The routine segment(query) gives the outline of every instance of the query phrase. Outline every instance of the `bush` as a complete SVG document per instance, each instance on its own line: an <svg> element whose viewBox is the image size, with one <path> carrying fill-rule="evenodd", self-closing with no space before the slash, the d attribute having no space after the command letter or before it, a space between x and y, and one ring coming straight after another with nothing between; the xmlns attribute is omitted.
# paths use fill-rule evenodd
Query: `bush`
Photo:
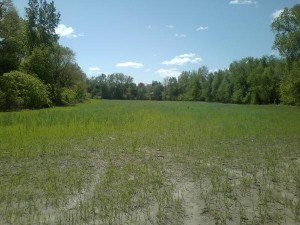
<svg viewBox="0 0 300 225"><path fill-rule="evenodd" d="M61 87L53 85L48 85L48 89L50 98L55 105L60 106L64 106L73 105L77 103L84 102L87 98L85 90L83 85L75 85L71 87Z"/></svg>
<svg viewBox="0 0 300 225"><path fill-rule="evenodd" d="M61 101L63 105L72 105L77 103L76 96L76 92L74 90L67 88L63 88L62 90L61 97Z"/></svg>
<svg viewBox="0 0 300 225"><path fill-rule="evenodd" d="M76 96L76 101L79 102L84 102L87 98L88 100L88 98L85 85L83 83L80 83L76 84L73 88L74 92L75 90Z"/></svg>
<svg viewBox="0 0 300 225"><path fill-rule="evenodd" d="M45 107L49 107L51 105L51 101L49 100L47 88L39 79L31 75L27 74L17 71L12 71L14 72L6 73L0 77L0 110L16 110L28 108L31 109L36 109Z"/></svg>

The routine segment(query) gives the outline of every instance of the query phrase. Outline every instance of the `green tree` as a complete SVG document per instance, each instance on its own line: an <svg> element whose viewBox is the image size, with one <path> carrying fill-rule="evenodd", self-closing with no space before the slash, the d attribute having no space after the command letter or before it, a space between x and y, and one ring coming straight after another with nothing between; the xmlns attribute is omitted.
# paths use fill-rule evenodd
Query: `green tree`
<svg viewBox="0 0 300 225"><path fill-rule="evenodd" d="M216 96L217 100L218 101L224 103L229 103L231 100L231 94L232 96L231 90L231 86L227 76L226 75L225 71L224 70L224 75L222 80L217 90Z"/></svg>
<svg viewBox="0 0 300 225"><path fill-rule="evenodd" d="M189 88L191 73L188 71L183 71L179 77L178 78L178 89L179 95L177 99L181 101L185 101L190 100L188 96L188 92Z"/></svg>
<svg viewBox="0 0 300 225"><path fill-rule="evenodd" d="M64 105L62 98L62 92L65 90L62 88L67 88L72 89L76 92L80 90L82 93L82 88L80 89L78 88L83 86L85 82L85 75L82 71L80 67L75 63L75 55L69 48L65 47L56 44L52 46L45 46L35 47L31 53L31 54L26 57L21 64L20 69L26 73L32 74L36 74L44 83L48 85L50 93L51 99L54 104L60 105Z"/></svg>
<svg viewBox="0 0 300 225"><path fill-rule="evenodd" d="M203 100L209 102L213 101L212 90L212 84L214 76L213 73L209 73L211 74L208 74L203 84L202 95L202 97L205 99Z"/></svg>
<svg viewBox="0 0 300 225"><path fill-rule="evenodd" d="M56 9L53 0L49 3L45 0L29 0L27 9L25 7L26 13L26 42L27 40L26 46L27 54L31 53L35 47L50 46L58 42L58 36L55 31L55 29L58 25L60 18L60 13L55 11Z"/></svg>
<svg viewBox="0 0 300 225"><path fill-rule="evenodd" d="M243 59L239 61L234 61L234 62L230 64L229 73L230 73L229 80L232 85L232 93L231 102L235 103L244 104L249 104L250 102L251 97L249 89L249 84L247 81L248 77L253 70L256 66L257 63L255 59L251 57L249 57Z"/></svg>
<svg viewBox="0 0 300 225"><path fill-rule="evenodd" d="M223 79L224 79L224 74L222 70L218 70L220 71L215 72L212 77L211 86L211 93L210 91L211 95L211 101L219 101L218 91Z"/></svg>
<svg viewBox="0 0 300 225"><path fill-rule="evenodd" d="M11 0L5 0L0 2L0 77L4 73L17 69L23 56L22 40L23 36L22 29L23 31L23 26L22 21L19 16L14 6L13 5Z"/></svg>
<svg viewBox="0 0 300 225"><path fill-rule="evenodd" d="M45 0L29 0L26 10L26 16L25 20L20 19L17 12L12 3L12 0L2 0L0 3L0 77L3 73L18 69L27 74L33 74L46 85L40 86L46 89L43 91L49 91L49 96L52 102L56 105L72 104L82 101L86 98L86 76L81 69L75 62L75 55L71 49L58 45L58 35L54 32L59 22L60 14L56 11L53 0L49 3ZM16 80L22 80L12 75L5 78L1 87L1 98L3 101L4 96L15 96L9 94L9 89L5 88L10 86L5 82L11 79L16 78ZM25 101L21 108L26 107L36 107L28 103L22 98L17 97L14 99L20 99ZM18 77L23 77L26 82L30 78L19 75Z"/></svg>
<svg viewBox="0 0 300 225"><path fill-rule="evenodd" d="M88 90L92 97L96 97L107 99L135 99L137 94L137 89L132 77L125 75L121 73L115 73L107 76L104 74L102 74L96 77L94 77L88 80Z"/></svg>
<svg viewBox="0 0 300 225"><path fill-rule="evenodd" d="M199 100L204 101L205 99L205 92L204 88L206 80L208 76L209 72L208 68L205 66L203 66L198 69L197 74L198 79L200 88L201 89L200 92Z"/></svg>
<svg viewBox="0 0 300 225"><path fill-rule="evenodd" d="M107 83L107 76L104 74L102 74L87 80L87 89L89 93L90 93L92 98L102 98L106 99L109 98L108 88Z"/></svg>
<svg viewBox="0 0 300 225"><path fill-rule="evenodd" d="M164 92L164 87L161 83L161 82L156 81L152 81L152 85L151 83L148 87L148 99L151 100L162 100L163 90Z"/></svg>
<svg viewBox="0 0 300 225"><path fill-rule="evenodd" d="M209 89L207 81L208 75L208 71L207 67L203 66L196 71L190 71L192 72L186 71L182 72L182 73L178 78L178 95L177 100L199 101L204 101L206 98L208 88Z"/></svg>
<svg viewBox="0 0 300 225"><path fill-rule="evenodd" d="M286 73L282 80L280 87L281 95L281 99L284 104L298 105L299 107L300 103L300 59L294 61L289 70L286 70Z"/></svg>
<svg viewBox="0 0 300 225"><path fill-rule="evenodd" d="M164 81L165 85L164 92L162 94L162 99L164 100L173 101L177 100L178 94L179 94L178 85L177 79L174 77L166 77Z"/></svg>
<svg viewBox="0 0 300 225"><path fill-rule="evenodd" d="M253 66L247 79L248 87L249 87L250 101L251 104L262 104L279 103L279 86L280 80L282 76L278 70L279 67L276 65L279 64L279 66L281 62L273 57L261 57L263 58L253 60Z"/></svg>
<svg viewBox="0 0 300 225"><path fill-rule="evenodd" d="M191 74L189 82L189 87L187 92L188 100L193 101L199 101L201 97L201 88L202 90L201 83L201 75L199 74L195 71L194 70Z"/></svg>
<svg viewBox="0 0 300 225"><path fill-rule="evenodd" d="M300 78L299 68L300 58L300 4L298 4L293 7L289 9L285 8L278 18L275 19L272 24L272 30L276 33L275 38L274 44L274 48L278 49L280 53L287 61L287 66L285 74L281 82L280 89L282 103L289 104L299 105L300 99L300 90L299 86Z"/></svg>
<svg viewBox="0 0 300 225"><path fill-rule="evenodd" d="M289 61L293 61L298 58L300 58L300 4L298 4L291 8L292 9L285 8L281 14L273 21L271 26L273 31L276 33L275 37L274 48L278 49L281 55L285 57Z"/></svg>
<svg viewBox="0 0 300 225"><path fill-rule="evenodd" d="M265 86L264 86L268 80L265 72L264 72L266 65L266 61L264 57L259 63L258 60L252 60L253 66L253 68L249 71L249 75L247 77L247 82L249 89L248 88L247 99L247 103L256 104L261 104L268 103L269 101L268 93L269 91L269 87Z"/></svg>
<svg viewBox="0 0 300 225"><path fill-rule="evenodd" d="M137 86L137 94L136 98L139 100L146 100L147 98L146 93L147 95L147 91L146 86L144 83L139 83Z"/></svg>

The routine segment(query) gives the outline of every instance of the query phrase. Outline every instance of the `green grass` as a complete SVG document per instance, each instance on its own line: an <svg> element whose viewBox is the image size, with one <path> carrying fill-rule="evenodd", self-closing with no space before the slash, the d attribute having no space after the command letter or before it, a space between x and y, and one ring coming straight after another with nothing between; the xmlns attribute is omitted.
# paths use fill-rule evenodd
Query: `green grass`
<svg viewBox="0 0 300 225"><path fill-rule="evenodd" d="M300 108L281 106L258 106L213 104L193 102L110 101L92 101L75 107L55 108L33 111L0 113L0 224L185 224L193 224L193 220L208 224L300 224L300 149ZM196 207L192 214L188 209L192 202Z"/></svg>

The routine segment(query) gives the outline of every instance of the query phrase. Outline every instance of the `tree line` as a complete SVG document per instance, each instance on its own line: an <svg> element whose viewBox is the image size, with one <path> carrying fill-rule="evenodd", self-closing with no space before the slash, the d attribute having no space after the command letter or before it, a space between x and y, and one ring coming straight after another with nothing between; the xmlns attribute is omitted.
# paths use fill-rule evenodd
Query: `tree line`
<svg viewBox="0 0 300 225"><path fill-rule="evenodd" d="M150 84L140 83L136 85L133 81L132 77L121 74L101 75L88 79L88 91L92 97L108 99L127 99L150 100L191 101L200 101L243 104L279 104L300 105L300 3L290 9L286 8L283 11L272 23L271 27L275 34L274 48L279 51L281 57L267 56L259 58L248 57L231 63L228 69L211 72L204 66L195 71L184 71L178 78L174 77L167 77L162 82L154 81Z"/></svg>
<svg viewBox="0 0 300 225"><path fill-rule="evenodd" d="M258 59L249 57L238 61L233 62L228 69L211 72L204 66L195 71L184 71L178 78L174 77L167 77L161 82L154 81L150 84L139 83L138 85L135 84L132 77L121 74L112 74L107 76L103 74L88 80L88 90L93 98L116 99L160 100L177 101L199 101L246 104L277 104L284 101L281 98L281 89L282 81L286 73L285 64L283 60L272 57L263 57Z"/></svg>
<svg viewBox="0 0 300 225"><path fill-rule="evenodd" d="M16 110L26 108L39 108L48 107L54 105L68 105L83 101L86 97L86 76L76 62L74 52L67 47L62 46L58 43L59 37L54 30L58 26L60 19L60 14L56 9L53 1L48 3L46 0L29 0L28 5L25 9L26 15L24 19L19 16L17 11L11 0L2 0L0 3L0 110Z"/></svg>

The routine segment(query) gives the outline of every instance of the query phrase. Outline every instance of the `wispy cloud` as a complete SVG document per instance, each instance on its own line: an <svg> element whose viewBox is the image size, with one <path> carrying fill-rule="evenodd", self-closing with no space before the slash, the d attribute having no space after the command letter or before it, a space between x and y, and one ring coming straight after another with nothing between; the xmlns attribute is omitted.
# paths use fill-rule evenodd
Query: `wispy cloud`
<svg viewBox="0 0 300 225"><path fill-rule="evenodd" d="M98 72L102 70L98 67L91 67L90 66L89 71L96 72Z"/></svg>
<svg viewBox="0 0 300 225"><path fill-rule="evenodd" d="M201 62L202 60L202 58L196 56L196 54L192 53L187 53L189 54L184 54L176 56L172 59L168 61L163 61L162 64L165 65L176 65L181 66L189 63L193 64L197 64Z"/></svg>
<svg viewBox="0 0 300 225"><path fill-rule="evenodd" d="M176 77L180 75L182 73L180 72L175 68L170 68L172 69L160 69L155 72L158 74L162 77Z"/></svg>
<svg viewBox="0 0 300 225"><path fill-rule="evenodd" d="M257 5L257 1L251 0L232 0L228 3L230 4L234 4L245 5L253 5L251 4L256 5Z"/></svg>
<svg viewBox="0 0 300 225"><path fill-rule="evenodd" d="M175 36L176 37L186 38L187 36L188 35L182 34L180 34L176 33Z"/></svg>
<svg viewBox="0 0 300 225"><path fill-rule="evenodd" d="M149 25L148 24L147 29L152 29L152 27L153 26Z"/></svg>
<svg viewBox="0 0 300 225"><path fill-rule="evenodd" d="M206 26L201 26L196 29L198 31L203 31L208 29L208 27Z"/></svg>
<svg viewBox="0 0 300 225"><path fill-rule="evenodd" d="M272 20L274 20L280 16L280 14L285 10L281 9L280 10L276 10L276 11L272 13L271 18L272 16Z"/></svg>
<svg viewBox="0 0 300 225"><path fill-rule="evenodd" d="M62 37L73 38L81 37L85 35L83 34L75 34L75 30L71 27L69 27L63 24L59 24L57 28L55 30L56 34Z"/></svg>
<svg viewBox="0 0 300 225"><path fill-rule="evenodd" d="M116 67L123 67L138 68L142 68L143 66L143 64L135 62L127 62L123 63L120 63L116 64Z"/></svg>
<svg viewBox="0 0 300 225"><path fill-rule="evenodd" d="M96 75L100 74L101 70L99 67L95 66L96 67L89 67L88 71L88 75L89 74L93 76L97 76Z"/></svg>
<svg viewBox="0 0 300 225"><path fill-rule="evenodd" d="M166 27L170 29L174 29L176 27L173 25L166 25Z"/></svg>

